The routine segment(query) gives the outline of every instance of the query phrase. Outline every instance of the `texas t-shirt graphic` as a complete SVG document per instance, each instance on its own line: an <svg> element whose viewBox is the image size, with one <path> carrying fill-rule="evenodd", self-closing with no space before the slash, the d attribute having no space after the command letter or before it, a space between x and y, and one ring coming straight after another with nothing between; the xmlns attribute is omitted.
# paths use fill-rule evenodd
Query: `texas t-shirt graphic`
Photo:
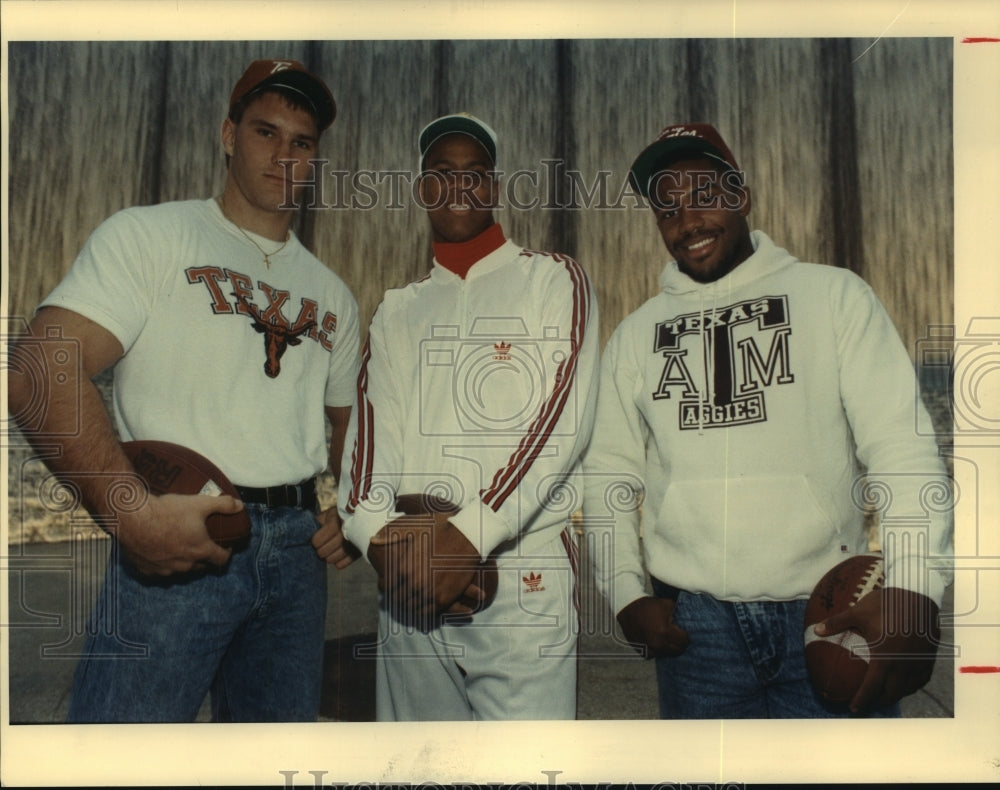
<svg viewBox="0 0 1000 790"><path fill-rule="evenodd" d="M794 382L788 340L791 334L787 296L767 296L741 301L727 306L685 313L656 324L653 351L665 359L656 389L652 394L653 400L672 400L678 404L679 429L684 430L732 426L762 422L767 419L765 388ZM697 375L695 366L702 368L703 374Z"/></svg>
<svg viewBox="0 0 1000 790"><path fill-rule="evenodd" d="M200 283L206 287L211 297L211 309L215 315L245 315L255 330L263 336L264 368L267 377L276 378L281 372L281 359L289 346L299 345L304 337L321 344L324 349L331 351L333 347L332 333L336 332L337 316L327 310L320 321L318 301L304 297L299 300L298 313L294 321L290 321L285 314L288 307L294 308L289 291L278 289L262 281L257 283L259 295L268 303L260 306L251 300L255 297L252 279L245 275L219 266L191 267L186 273L188 282L193 285Z"/></svg>

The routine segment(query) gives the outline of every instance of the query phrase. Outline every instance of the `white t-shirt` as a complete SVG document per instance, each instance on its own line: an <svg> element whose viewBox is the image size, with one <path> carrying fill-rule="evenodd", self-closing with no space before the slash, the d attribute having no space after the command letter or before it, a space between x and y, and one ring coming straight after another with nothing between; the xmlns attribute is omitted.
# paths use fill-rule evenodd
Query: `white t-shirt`
<svg viewBox="0 0 1000 790"><path fill-rule="evenodd" d="M265 486L298 482L326 469L328 458L323 406L350 406L357 377L359 335L357 302L341 279L304 248L294 234L266 268L263 254L221 213L214 199L177 202L122 210L107 220L90 237L67 275L42 304L68 309L91 319L115 335L126 351L115 370L113 411L122 439L157 439L179 443L204 454L238 485ZM280 246L271 239L252 237L268 253Z"/></svg>

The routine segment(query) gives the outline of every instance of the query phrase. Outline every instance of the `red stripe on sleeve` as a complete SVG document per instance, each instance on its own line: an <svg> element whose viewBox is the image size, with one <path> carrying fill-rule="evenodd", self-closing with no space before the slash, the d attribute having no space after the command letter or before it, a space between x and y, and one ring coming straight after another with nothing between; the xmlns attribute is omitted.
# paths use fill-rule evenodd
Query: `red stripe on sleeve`
<svg viewBox="0 0 1000 790"><path fill-rule="evenodd" d="M366 339L362 355L361 367L359 372L357 388L358 421L356 438L352 455L351 478L352 483L349 499L345 506L346 512L353 513L357 505L369 492L371 481L373 446L373 408L367 397L368 365L371 357L370 340Z"/></svg>
<svg viewBox="0 0 1000 790"><path fill-rule="evenodd" d="M489 487L481 492L482 501L496 512L516 489L542 451L561 415L572 391L581 347L590 311L590 295L586 277L579 265L570 257L559 255L551 256L564 264L573 282L573 311L570 342L571 353L559 366L556 376L556 384L551 395L507 462L495 475Z"/></svg>

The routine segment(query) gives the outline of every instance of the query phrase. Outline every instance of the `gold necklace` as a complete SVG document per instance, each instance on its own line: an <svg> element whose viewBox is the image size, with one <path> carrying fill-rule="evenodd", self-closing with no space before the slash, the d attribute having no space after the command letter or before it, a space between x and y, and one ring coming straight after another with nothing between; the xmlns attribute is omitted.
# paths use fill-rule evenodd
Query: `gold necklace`
<svg viewBox="0 0 1000 790"><path fill-rule="evenodd" d="M271 264L270 257L281 252L290 240L291 234L286 235L285 239L277 249L270 253L266 252L245 230L228 215L224 205L223 198L220 196L217 200L220 210L225 218L233 224L237 229L263 256L266 268L269 269Z"/></svg>

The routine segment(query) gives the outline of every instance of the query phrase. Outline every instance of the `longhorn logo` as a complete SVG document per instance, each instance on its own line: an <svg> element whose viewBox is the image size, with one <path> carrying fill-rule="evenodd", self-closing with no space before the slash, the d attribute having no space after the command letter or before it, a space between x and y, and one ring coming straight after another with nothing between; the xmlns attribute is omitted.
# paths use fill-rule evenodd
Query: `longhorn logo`
<svg viewBox="0 0 1000 790"><path fill-rule="evenodd" d="M309 321L300 326L293 328L284 323L278 323L277 319L269 323L265 322L260 312L255 306L248 302L244 296L234 294L240 304L242 304L253 320L253 328L259 333L264 335L266 358L264 369L267 376L274 379L280 374L280 360L289 345L298 345L302 342L299 337L315 327L315 321Z"/></svg>

